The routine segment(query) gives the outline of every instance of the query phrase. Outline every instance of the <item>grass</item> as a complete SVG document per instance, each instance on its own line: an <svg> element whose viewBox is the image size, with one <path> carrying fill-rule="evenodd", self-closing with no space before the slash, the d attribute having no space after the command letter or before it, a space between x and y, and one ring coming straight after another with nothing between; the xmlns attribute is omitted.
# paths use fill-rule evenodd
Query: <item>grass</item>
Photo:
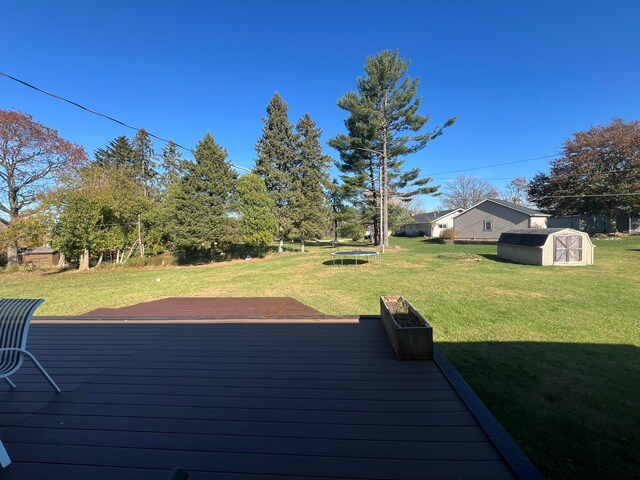
<svg viewBox="0 0 640 480"><path fill-rule="evenodd" d="M434 336L449 358L540 469L548 478L631 478L639 472L640 430L640 325L640 237L612 241L596 240L595 266L565 268L518 265L499 260L495 246L441 245L415 238L395 238L379 264L331 266L328 246L310 247L307 254L289 253L260 260L236 261L205 266L106 270L89 272L41 273L0 274L0 297L45 297L46 302L37 312L41 315L72 315L102 307L117 307L170 296L291 296L327 314L376 314L379 295L404 295L434 327ZM443 254L476 254L483 260L474 262L438 258Z"/></svg>

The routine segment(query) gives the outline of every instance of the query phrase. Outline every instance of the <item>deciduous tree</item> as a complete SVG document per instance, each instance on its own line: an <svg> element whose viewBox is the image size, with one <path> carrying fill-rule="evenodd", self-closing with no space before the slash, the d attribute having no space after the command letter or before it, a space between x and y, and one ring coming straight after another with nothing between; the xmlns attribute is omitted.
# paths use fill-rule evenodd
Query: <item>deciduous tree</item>
<svg viewBox="0 0 640 480"><path fill-rule="evenodd" d="M529 182L526 178L522 177L516 177L507 185L507 189L503 196L505 200L526 206L528 206L528 201L527 194L529 187Z"/></svg>
<svg viewBox="0 0 640 480"><path fill-rule="evenodd" d="M467 176L461 175L454 180L446 184L442 196L441 207L444 209L455 209L460 208L467 209L483 200L490 198L499 198L499 193L488 181L472 176Z"/></svg>
<svg viewBox="0 0 640 480"><path fill-rule="evenodd" d="M32 116L18 111L0 110L0 223L6 226L23 217L37 202L38 196L49 186L51 181L58 175L76 168L88 158L83 148L60 137L57 131L35 121ZM7 256L9 264L18 264L18 241L14 240L7 245Z"/></svg>
<svg viewBox="0 0 640 480"><path fill-rule="evenodd" d="M538 173L532 181L528 191L529 200L545 211L558 215L578 213L603 214L607 216L607 228L609 232L616 232L616 214L620 212L631 212L640 210L640 121L625 122L621 119L614 119L610 125L592 127L588 130L575 133L572 139L567 139L564 144L562 157L552 162L550 173Z"/></svg>

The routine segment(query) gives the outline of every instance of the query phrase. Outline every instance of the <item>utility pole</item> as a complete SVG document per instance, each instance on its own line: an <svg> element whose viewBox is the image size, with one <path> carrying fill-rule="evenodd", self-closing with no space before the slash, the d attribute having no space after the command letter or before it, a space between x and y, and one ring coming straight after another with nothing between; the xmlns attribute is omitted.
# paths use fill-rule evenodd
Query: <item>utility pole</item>
<svg viewBox="0 0 640 480"><path fill-rule="evenodd" d="M383 176L382 167L381 165L379 168L379 195L378 199L379 203L379 211L380 219L379 223L380 227L379 236L379 245L381 248L381 253L384 253L384 248L385 246L383 236L383 226L382 228L383 220L383 191L382 180Z"/></svg>
<svg viewBox="0 0 640 480"><path fill-rule="evenodd" d="M383 223L382 228L383 236L383 248L388 246L388 173L387 150L387 126L385 114L387 107L387 95L385 91L383 103L382 120L383 118L382 129L382 139L383 143L382 160L382 172L383 174L382 179L383 201Z"/></svg>
<svg viewBox="0 0 640 480"><path fill-rule="evenodd" d="M385 141L383 145L383 152L366 148L358 147L355 149L374 153L383 159L379 168L379 194L378 198L379 206L379 241L378 243L381 250L383 254L385 246L388 246L388 239L386 236L386 231L388 230L387 209L386 205L387 203L388 194L386 186L387 181L386 164L387 166L386 153L386 127L385 130Z"/></svg>

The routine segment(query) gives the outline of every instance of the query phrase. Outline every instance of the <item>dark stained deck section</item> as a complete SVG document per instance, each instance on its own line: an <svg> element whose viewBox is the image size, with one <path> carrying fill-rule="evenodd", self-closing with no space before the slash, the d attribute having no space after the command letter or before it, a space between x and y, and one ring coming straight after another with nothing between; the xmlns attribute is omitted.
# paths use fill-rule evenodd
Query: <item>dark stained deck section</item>
<svg viewBox="0 0 640 480"><path fill-rule="evenodd" d="M238 317L281 316L315 317L322 316L320 312L290 297L171 297L120 308L101 308L79 315L83 317L123 318L128 317L200 317L233 316Z"/></svg>
<svg viewBox="0 0 640 480"><path fill-rule="evenodd" d="M13 378L18 388L15 392L0 384L0 435L14 463L0 474L0 479L93 479L165 479L172 468L179 465L190 471L190 479L430 479L492 479L515 478L512 471L434 361L398 362L378 319L356 319L283 320L159 323L61 323L41 321L31 326L29 346L64 391L56 395L29 362Z"/></svg>

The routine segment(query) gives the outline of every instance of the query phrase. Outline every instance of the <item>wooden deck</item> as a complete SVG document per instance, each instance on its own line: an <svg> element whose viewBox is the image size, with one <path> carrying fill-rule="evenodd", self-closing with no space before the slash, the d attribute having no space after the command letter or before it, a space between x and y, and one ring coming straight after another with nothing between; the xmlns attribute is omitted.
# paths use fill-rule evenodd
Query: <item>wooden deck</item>
<svg viewBox="0 0 640 480"><path fill-rule="evenodd" d="M171 297L120 308L103 308L87 312L80 316L85 317L121 318L132 317L160 318L170 316L194 317L231 316L236 318L241 317L279 316L316 317L323 316L320 312L290 297Z"/></svg>
<svg viewBox="0 0 640 480"><path fill-rule="evenodd" d="M190 471L190 479L418 479L439 478L491 479L514 478L514 473L434 361L398 362L377 319L305 319L293 320L197 321L131 323L115 320L109 323L39 321L32 325L28 346L57 381L64 392L55 394L29 363L13 378L18 388L12 392L3 382L0 388L0 435L14 463L0 474L0 479L93 479L165 479L172 468L179 465Z"/></svg>

